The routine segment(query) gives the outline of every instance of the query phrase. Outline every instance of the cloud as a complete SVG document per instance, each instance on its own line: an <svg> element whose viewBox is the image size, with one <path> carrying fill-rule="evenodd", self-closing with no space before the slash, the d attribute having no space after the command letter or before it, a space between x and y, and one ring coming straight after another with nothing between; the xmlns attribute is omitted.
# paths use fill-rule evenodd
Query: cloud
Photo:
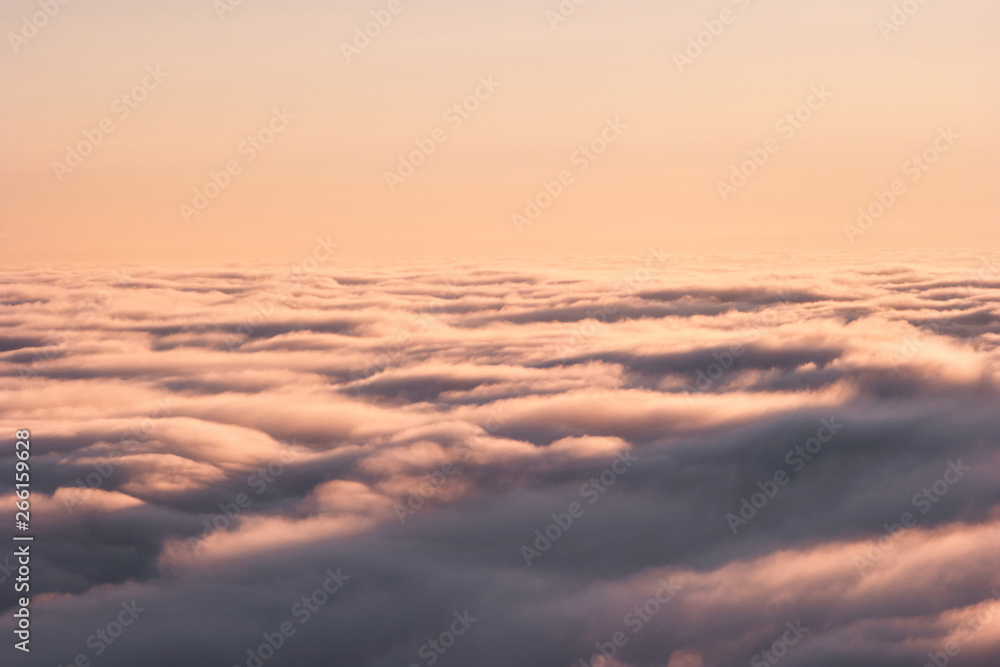
<svg viewBox="0 0 1000 667"><path fill-rule="evenodd" d="M763 267L741 258L676 258L649 268L645 258L483 266L457 260L375 267L357 264L292 278L266 266L208 270L153 268L10 271L3 293L5 334L0 341L0 418L7 430L32 430L33 619L39 664L69 664L79 652L97 658L86 640L134 600L144 611L99 658L106 665L246 665L252 653L287 620L296 630L265 664L424 665L433 640L455 641L437 659L443 665L575 667L613 644L615 667L709 667L748 664L799 622L809 630L787 653L798 665L911 665L954 643L968 667L992 667L1000 650L999 582L993 556L1000 547L997 285L977 278L977 257L906 258L868 265L803 257ZM351 578L306 617L303 604L339 568ZM463 612L476 619L462 635L444 635ZM2 479L0 503L14 503L12 480ZM671 580L681 585L667 603L656 595ZM15 594L4 586L0 606L9 612Z"/></svg>

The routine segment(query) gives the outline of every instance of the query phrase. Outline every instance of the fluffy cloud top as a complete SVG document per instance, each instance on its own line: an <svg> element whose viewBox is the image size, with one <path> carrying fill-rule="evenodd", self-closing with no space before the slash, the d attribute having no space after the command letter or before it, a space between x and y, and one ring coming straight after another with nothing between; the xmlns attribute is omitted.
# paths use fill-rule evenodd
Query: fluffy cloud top
<svg viewBox="0 0 1000 667"><path fill-rule="evenodd" d="M1000 273L975 256L695 258L652 252L644 256L552 265L436 263L335 266L298 274L270 267L212 270L152 268L7 271L0 292L0 420L6 432L31 428L34 547L32 664L70 664L79 653L103 665L395 665L725 667L781 659L802 667L920 665L952 650L966 667L994 667L1000 654L999 495ZM10 557L0 570L1 629L12 636ZM144 611L111 643L98 636L132 600ZM259 649L286 621L294 631L277 650ZM0 481L0 502L13 506L12 475Z"/></svg>

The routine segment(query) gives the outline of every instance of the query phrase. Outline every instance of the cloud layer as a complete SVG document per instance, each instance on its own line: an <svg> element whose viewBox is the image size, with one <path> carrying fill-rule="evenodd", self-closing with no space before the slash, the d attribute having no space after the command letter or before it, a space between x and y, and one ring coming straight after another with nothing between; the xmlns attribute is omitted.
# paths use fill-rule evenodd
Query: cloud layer
<svg viewBox="0 0 1000 667"><path fill-rule="evenodd" d="M951 649L966 667L992 667L1000 654L1000 454L1000 351L1000 265L976 255L689 257L651 251L632 257L552 264L450 262L334 265L290 272L283 267L75 269L28 268L5 272L1 288L0 403L3 429L32 431L33 617L32 664L70 664L80 654L102 665L403 665L709 667L782 662L807 667L920 665ZM11 637L12 575L0 570L4 634ZM124 629L112 625L132 600L143 611ZM0 481L4 505L13 506L12 475Z"/></svg>

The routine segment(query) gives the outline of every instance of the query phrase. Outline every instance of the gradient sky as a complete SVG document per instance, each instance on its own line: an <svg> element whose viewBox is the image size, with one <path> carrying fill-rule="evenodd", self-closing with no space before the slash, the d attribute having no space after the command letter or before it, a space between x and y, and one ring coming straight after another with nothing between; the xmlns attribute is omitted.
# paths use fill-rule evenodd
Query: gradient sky
<svg viewBox="0 0 1000 667"><path fill-rule="evenodd" d="M558 1L401 0L402 9L364 51L347 63L340 46L389 2L245 1L220 20L211 0L138 3L115 0L71 1L16 52L9 35L39 8L35 1L6 0L0 12L4 37L0 113L0 260L129 262L281 259L305 256L319 235L332 235L346 256L627 252L654 242L675 250L770 249L842 250L888 247L996 246L998 202L1000 6L993 0L930 1L886 40L876 24L893 12L890 0L755 0L664 3L647 0L589 0L553 31L545 15ZM901 174L907 159L931 145L939 129L951 127L961 138L863 235L850 242L843 227ZM778 137L781 149L738 193L723 203L716 183L770 137ZM444 128L449 140L393 193L383 175L436 128ZM520 235L510 220L564 168L574 171L574 183ZM186 224L178 208L233 158L243 170L209 207ZM584 174L571 167L571 155L615 116L630 126ZM693 64L680 73L672 55L728 8L736 18ZM106 117L116 129L60 183L52 165ZM781 138L774 123L806 100L813 86L825 85L834 95L793 137ZM267 124L275 107L297 116L251 164L239 155L240 143ZM459 129L444 121L444 112L473 92L483 75L503 83ZM157 64L168 77L122 120L111 106Z"/></svg>

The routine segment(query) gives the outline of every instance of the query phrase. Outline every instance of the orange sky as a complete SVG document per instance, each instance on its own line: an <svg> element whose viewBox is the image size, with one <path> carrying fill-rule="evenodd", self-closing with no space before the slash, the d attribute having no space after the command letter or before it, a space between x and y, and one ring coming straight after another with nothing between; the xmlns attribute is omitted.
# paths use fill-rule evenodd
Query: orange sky
<svg viewBox="0 0 1000 667"><path fill-rule="evenodd" d="M559 0L318 2L247 0L225 12L221 0L132 3L123 0L53 3L47 18L37 1L8 0L0 11L4 39L0 111L0 261L128 261L285 259L307 254L320 234L333 236L347 256L434 254L533 254L631 251L655 242L677 250L788 249L814 250L893 247L997 246L1000 8L994 0L930 1L890 31L894 3L883 0L722 0L676 3L641 0L589 0L558 21ZM752 175L722 198L719 185L753 155L763 165L743 165ZM879 211L878 197L889 209L858 233L858 207ZM370 42L355 41L357 30L379 17L386 24ZM412 174L399 161L423 145ZM911 159L927 150L935 162L924 170ZM780 120L796 110L805 121ZM579 149L594 141L591 157Z"/></svg>

